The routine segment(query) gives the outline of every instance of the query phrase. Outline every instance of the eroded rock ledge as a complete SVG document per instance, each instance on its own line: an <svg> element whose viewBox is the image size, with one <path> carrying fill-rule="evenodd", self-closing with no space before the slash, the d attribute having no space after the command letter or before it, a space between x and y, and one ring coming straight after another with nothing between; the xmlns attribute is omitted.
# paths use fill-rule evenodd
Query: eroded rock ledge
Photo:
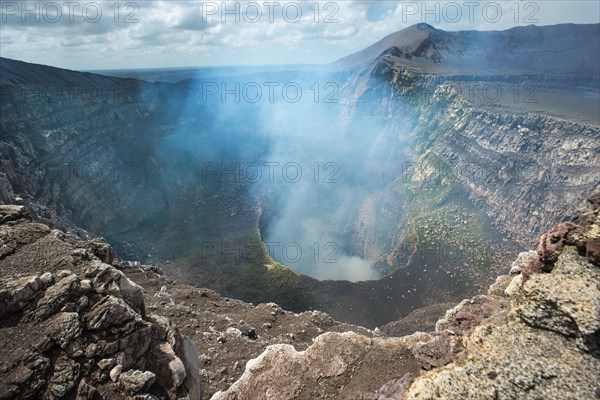
<svg viewBox="0 0 600 400"><path fill-rule="evenodd" d="M71 261L61 260L48 272L0 280L0 327L3 335L0 346L0 399L29 398L56 399L75 396L81 399L114 399L136 396L140 398L201 398L196 346L164 317L146 314L142 288L109 263L115 258L109 246L99 241L78 243L76 239L65 237L60 231L50 231L45 225L29 224L28 229L18 230L11 229L11 224L18 224L29 217L21 206L0 206L2 248L0 255L4 275L16 263L2 260L24 246L34 246L43 236L49 242L84 246L71 248ZM60 269L62 261L73 269ZM49 255L55 249L47 247Z"/></svg>

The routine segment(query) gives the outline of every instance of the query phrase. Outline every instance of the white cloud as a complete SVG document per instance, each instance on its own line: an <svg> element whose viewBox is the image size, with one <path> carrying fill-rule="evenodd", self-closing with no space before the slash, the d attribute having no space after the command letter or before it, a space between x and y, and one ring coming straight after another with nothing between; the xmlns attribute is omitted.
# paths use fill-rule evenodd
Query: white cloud
<svg viewBox="0 0 600 400"><path fill-rule="evenodd" d="M221 1L147 1L119 2L120 8L116 10L112 1L84 1L73 9L61 8L62 15L57 19L55 4L63 2L1 2L0 44L2 56L76 69L124 68L242 64L319 63L332 61L365 47L386 35L416 23L426 22L442 29L453 30L471 29L490 30L506 29L516 25L527 25L535 21L540 25L571 22L578 23L599 23L600 3L595 1L485 1L469 7L464 1L397 1L279 1L277 7L270 7L266 1L226 1L226 8L237 12L228 13L221 7ZM26 10L38 10L32 14L27 14Z"/></svg>

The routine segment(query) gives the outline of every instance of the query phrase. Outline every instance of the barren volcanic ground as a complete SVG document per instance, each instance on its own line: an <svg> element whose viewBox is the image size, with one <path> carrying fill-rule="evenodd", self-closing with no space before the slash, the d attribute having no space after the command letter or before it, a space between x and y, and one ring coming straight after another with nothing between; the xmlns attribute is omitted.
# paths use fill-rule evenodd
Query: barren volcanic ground
<svg viewBox="0 0 600 400"><path fill-rule="evenodd" d="M168 277L254 303L274 302L291 311L322 310L341 321L373 327L404 317L416 309L459 300L485 289L522 249L531 247L542 234L600 186L599 55L599 25L526 26L499 32L446 32L422 23L393 34L367 49L329 65L295 71L207 71L105 71L101 73L77 72L1 58L0 65L2 94L0 132L0 203L25 205L40 221L87 238L101 234L113 247L120 258L161 265ZM293 83L305 93L296 102L276 91L274 100L267 95L265 82ZM250 91L227 95L216 91L223 86L266 90L258 101L249 101Z"/></svg>

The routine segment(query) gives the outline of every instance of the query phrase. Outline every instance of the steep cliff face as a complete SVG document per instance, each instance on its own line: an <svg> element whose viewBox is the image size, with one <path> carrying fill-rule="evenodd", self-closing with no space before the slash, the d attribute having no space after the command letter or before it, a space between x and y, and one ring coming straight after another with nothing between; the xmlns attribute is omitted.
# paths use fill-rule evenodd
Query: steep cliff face
<svg viewBox="0 0 600 400"><path fill-rule="evenodd" d="M101 233L117 220L123 219L123 210L128 210L128 220L133 227L155 215L157 209L165 210L164 200L151 181L157 174L156 159L152 157L156 143L165 132L164 126L169 119L171 110L180 99L174 90L167 103L162 102L160 86L132 80L119 79L24 63L14 60L2 59L0 63L2 96L1 109L0 142L2 158L0 201L10 204L16 201L29 205L41 219L66 229L84 228ZM136 213L132 204L148 204L151 198L155 207L138 207Z"/></svg>
<svg viewBox="0 0 600 400"><path fill-rule="evenodd" d="M512 113L507 109L491 110L470 105L450 86L440 86L433 95L431 102L421 115L414 133L417 145L416 152L424 157L434 155L451 168L458 184L463 187L472 202L483 209L501 231L524 245L530 245L536 237L568 214L568 204L577 204L578 198L591 193L599 188L600 154L596 151L600 145L600 128L596 125L583 123L542 114Z"/></svg>
<svg viewBox="0 0 600 400"><path fill-rule="evenodd" d="M405 66L385 53L359 76L350 78L357 91L351 102L355 110L376 102L382 117L395 135L380 137L392 148L398 149L399 168L392 179L376 189L362 204L353 229L353 245L384 271L410 264L413 254L429 242L433 248L453 250L458 253L453 243L444 239L452 233L461 237L462 243L479 255L489 254L496 260L504 251L497 252L489 245L503 240L497 233L523 247L529 247L540 234L567 215L567 204L573 204L599 188L600 157L596 150L600 145L600 131L597 110L598 102L590 92L575 98L573 84L553 76L538 82L535 77L508 75L468 76L455 74L440 76L425 74ZM496 100L483 99L481 90L486 87L495 92ZM491 265L489 260L482 256L477 263L479 268ZM571 103L580 108L580 113L568 108ZM590 88L597 83L592 79L586 81Z"/></svg>
<svg viewBox="0 0 600 400"><path fill-rule="evenodd" d="M600 36L600 25L539 27L531 26L514 28L506 31L482 32L473 31L445 32L424 24L418 24L388 36L362 51L338 61L336 67L354 70L347 82L345 96L352 110L349 117L377 104L371 111L381 117L396 135L382 138L390 149L401 149L396 157L404 163L396 178L381 185L362 205L353 235L353 245L382 269L404 265L418 242L428 242L418 231L438 219L462 234L458 221L446 216L430 215L427 209L441 209L449 199L464 196L490 219L494 227L522 246L529 247L537 236L562 218L567 210L564 206L597 190L600 184L597 149L599 145L598 84L598 47L585 39ZM457 206L470 221L470 208L463 200ZM484 243L474 243L482 253L491 252ZM438 236L444 236L442 228L434 227ZM485 242L496 242L498 238L486 237ZM485 225L486 221L478 221L472 227ZM438 247L452 247L450 243L440 243ZM561 198L570 199L561 204Z"/></svg>

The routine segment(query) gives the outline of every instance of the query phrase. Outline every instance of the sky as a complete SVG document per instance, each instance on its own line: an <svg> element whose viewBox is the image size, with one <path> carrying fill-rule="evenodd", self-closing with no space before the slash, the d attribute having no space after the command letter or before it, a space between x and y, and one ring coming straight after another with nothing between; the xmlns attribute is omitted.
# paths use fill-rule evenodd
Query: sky
<svg viewBox="0 0 600 400"><path fill-rule="evenodd" d="M584 1L462 1L300 1L259 0L223 1L149 1L99 1L75 0L39 1L0 1L0 56L77 70L153 68L236 65L307 64L328 63L366 47L387 35L417 23L424 22L444 30L502 30L521 25L550 25L560 23L600 23L600 2L596 0Z"/></svg>

